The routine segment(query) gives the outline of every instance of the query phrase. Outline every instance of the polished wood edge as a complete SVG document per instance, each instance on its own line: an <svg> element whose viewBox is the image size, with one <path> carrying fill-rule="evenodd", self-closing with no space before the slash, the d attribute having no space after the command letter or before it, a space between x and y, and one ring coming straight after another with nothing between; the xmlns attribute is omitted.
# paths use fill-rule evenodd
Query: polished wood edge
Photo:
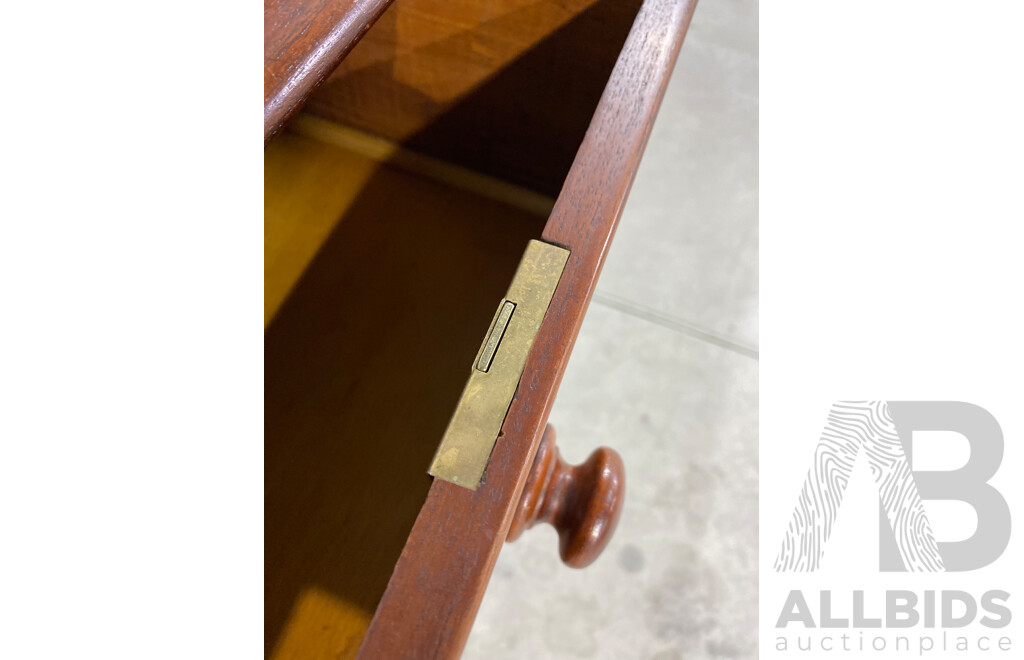
<svg viewBox="0 0 1024 660"><path fill-rule="evenodd" d="M517 185L444 161L424 155L382 138L308 114L300 113L289 123L288 131L348 150L419 176L544 217L549 216L556 202L553 198Z"/></svg>
<svg viewBox="0 0 1024 660"><path fill-rule="evenodd" d="M542 236L572 251L537 337L481 485L475 492L435 479L361 646L358 658L456 658L461 654L499 552L508 532L567 361L581 324L675 60L696 4L696 0L646 0L642 5Z"/></svg>
<svg viewBox="0 0 1024 660"><path fill-rule="evenodd" d="M264 113L264 137L265 143L277 133L289 118L299 110L309 96L331 73L390 5L393 0L355 0L334 3L322 8L310 2L310 7L296 9L286 3L266 1L264 19L265 84ZM305 22L305 28L294 38L286 27L297 21ZM267 73L271 68L274 72L268 82ZM282 52L280 56L270 57L270 53Z"/></svg>

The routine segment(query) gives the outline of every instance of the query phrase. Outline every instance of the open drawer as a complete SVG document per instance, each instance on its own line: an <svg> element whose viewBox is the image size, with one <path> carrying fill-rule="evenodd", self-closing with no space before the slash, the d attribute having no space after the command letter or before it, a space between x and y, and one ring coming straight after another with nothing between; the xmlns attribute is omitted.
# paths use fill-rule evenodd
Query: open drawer
<svg viewBox="0 0 1024 660"><path fill-rule="evenodd" d="M603 454L584 470L566 470L544 426L694 6L691 0L437 2L424 0L307 3L267 0L267 82L265 168L265 643L268 658L451 658L461 652L502 543L531 522L547 519L559 528L566 562L586 563L613 527L618 504ZM427 474L488 328L531 239L569 251L486 466L485 478L474 491ZM564 487L557 506L594 510L586 515L562 515L542 502L557 480ZM304 103L304 112L284 123Z"/></svg>

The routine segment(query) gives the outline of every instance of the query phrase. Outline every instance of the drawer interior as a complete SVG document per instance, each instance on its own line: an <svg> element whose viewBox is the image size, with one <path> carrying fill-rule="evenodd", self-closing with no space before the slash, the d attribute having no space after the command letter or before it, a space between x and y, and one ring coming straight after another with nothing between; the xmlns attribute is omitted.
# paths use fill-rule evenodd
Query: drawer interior
<svg viewBox="0 0 1024 660"><path fill-rule="evenodd" d="M540 236L544 217L410 173L311 138L284 133L266 151L267 303L269 321L265 333L265 508L266 616L269 638L279 635L290 617L305 630L309 597L330 610L333 598L345 605L336 612L322 612L314 617L317 626L324 616L336 625L339 613L359 631L372 615L430 485L427 468L463 386L486 327L506 289L528 239Z"/></svg>
<svg viewBox="0 0 1024 660"><path fill-rule="evenodd" d="M307 111L268 144L265 156L265 640L268 657L351 657L355 654L431 484L426 469L464 386L471 361L529 239L540 238L552 199L559 192L640 2L434 2L407 0L390 8L307 105Z"/></svg>

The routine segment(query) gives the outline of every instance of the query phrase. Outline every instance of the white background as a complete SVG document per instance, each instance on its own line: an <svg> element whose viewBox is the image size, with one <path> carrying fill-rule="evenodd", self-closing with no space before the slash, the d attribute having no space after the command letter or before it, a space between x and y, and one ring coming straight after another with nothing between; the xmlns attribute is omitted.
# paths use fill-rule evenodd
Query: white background
<svg viewBox="0 0 1024 660"><path fill-rule="evenodd" d="M0 22L0 594L0 658L133 658L260 658L263 652L263 438L261 13L255 5L229 2L58 2L5 4Z"/></svg>
<svg viewBox="0 0 1024 660"><path fill-rule="evenodd" d="M807 575L775 574L771 567L833 400L957 400L975 403L992 412L1004 430L1006 449L1002 467L991 483L1006 497L1015 520L1024 515L1020 475L1024 465L1022 314L1024 191L1024 42L1018 35L1024 16L1017 3L855 3L786 2L764 4L761 16L761 165L760 618L762 657L822 657L820 653L776 654L774 625L789 589L802 588L813 597L820 588L882 590L886 588L1008 590L1014 615L1024 618L1024 594L1018 570L1021 542L1015 531L1002 558L984 570L958 574L881 576L877 570L877 494L865 470L851 484L820 572ZM998 657L1020 657L1024 644L1016 621L1010 628L987 632L1014 637L1014 651ZM978 657L976 652L949 657Z"/></svg>

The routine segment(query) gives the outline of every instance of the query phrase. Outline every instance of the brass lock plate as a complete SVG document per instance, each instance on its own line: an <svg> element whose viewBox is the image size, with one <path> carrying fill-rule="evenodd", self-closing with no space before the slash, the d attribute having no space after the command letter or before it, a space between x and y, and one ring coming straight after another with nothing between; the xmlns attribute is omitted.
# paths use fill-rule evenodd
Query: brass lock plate
<svg viewBox="0 0 1024 660"><path fill-rule="evenodd" d="M536 240L530 240L504 299L500 303L473 363L470 375L429 470L431 475L473 490L479 485L523 371L537 332L545 315L569 255L566 249Z"/></svg>

